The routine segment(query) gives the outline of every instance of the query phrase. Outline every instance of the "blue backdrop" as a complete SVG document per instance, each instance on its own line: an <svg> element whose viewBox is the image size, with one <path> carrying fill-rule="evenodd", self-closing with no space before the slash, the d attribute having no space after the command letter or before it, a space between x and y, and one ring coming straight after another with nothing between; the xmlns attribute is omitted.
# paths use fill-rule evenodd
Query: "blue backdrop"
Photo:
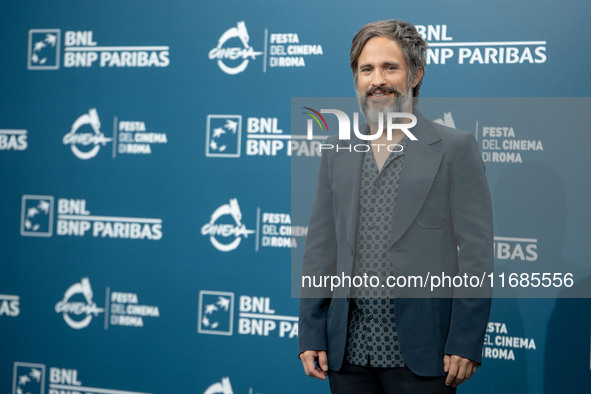
<svg viewBox="0 0 591 394"><path fill-rule="evenodd" d="M416 24L431 46L422 97L571 97L580 114L579 123L550 127L524 127L512 117L493 111L484 114L455 104L426 113L432 119L476 133L486 166L494 204L496 265L500 270L528 264L528 271L577 272L589 264L588 153L591 140L584 125L588 117L591 53L588 40L591 5L584 1L520 1L472 2L459 0L394 3L386 1L208 2L170 1L81 2L69 0L58 2L2 2L0 16L3 49L0 92L0 155L3 186L0 195L0 391L4 393L273 393L328 392L328 384L305 377L297 353L297 299L291 298L291 251L304 245L307 221L291 215L291 158L296 157L313 171L307 193L313 194L318 157L305 141L290 138L291 97L346 97L354 94L348 56L352 37L363 24L380 19L400 18ZM589 393L591 385L591 306L588 299L553 298L533 299L494 299L481 370L459 390L466 393ZM575 286L589 289L589 278L581 274Z"/></svg>

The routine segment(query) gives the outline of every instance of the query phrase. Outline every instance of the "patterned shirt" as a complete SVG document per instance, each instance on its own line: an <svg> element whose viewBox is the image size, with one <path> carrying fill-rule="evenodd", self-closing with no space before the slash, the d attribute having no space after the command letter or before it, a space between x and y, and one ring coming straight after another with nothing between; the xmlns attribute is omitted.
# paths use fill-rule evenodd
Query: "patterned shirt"
<svg viewBox="0 0 591 394"><path fill-rule="evenodd" d="M399 180L404 160L404 152L391 152L380 171L377 166L373 153L370 149L364 155L361 175L355 258L354 275L361 276L365 274L369 277L373 275L379 277L382 283L390 275L394 275L391 257L388 248L399 185ZM402 367L406 365L403 359L397 334L394 304L394 299L390 297L384 298L388 293L381 287L376 288L368 287L354 289L349 318L345 361L350 364L377 367ZM405 148L409 140L406 135L399 144Z"/></svg>

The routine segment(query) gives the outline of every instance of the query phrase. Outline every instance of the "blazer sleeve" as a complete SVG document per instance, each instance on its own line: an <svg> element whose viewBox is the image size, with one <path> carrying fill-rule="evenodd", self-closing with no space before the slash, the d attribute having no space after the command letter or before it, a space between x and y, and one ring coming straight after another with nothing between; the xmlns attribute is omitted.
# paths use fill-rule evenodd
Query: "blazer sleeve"
<svg viewBox="0 0 591 394"><path fill-rule="evenodd" d="M302 266L302 276L315 276L334 275L336 268L337 248L333 202L333 191L330 179L329 158L330 152L323 152L321 159L315 197L309 223ZM299 348L300 353L307 350L327 350L327 317L331 299L330 288L302 288L300 295L298 336Z"/></svg>
<svg viewBox="0 0 591 394"><path fill-rule="evenodd" d="M466 133L452 165L451 196L450 202L453 228L458 245L458 275L475 275L485 280L483 287L478 289L460 288L454 289L450 327L444 350L445 354L456 354L481 364L483 342L491 306L492 290L486 276L492 272L494 267L492 204L483 161L480 156L477 143L472 134Z"/></svg>

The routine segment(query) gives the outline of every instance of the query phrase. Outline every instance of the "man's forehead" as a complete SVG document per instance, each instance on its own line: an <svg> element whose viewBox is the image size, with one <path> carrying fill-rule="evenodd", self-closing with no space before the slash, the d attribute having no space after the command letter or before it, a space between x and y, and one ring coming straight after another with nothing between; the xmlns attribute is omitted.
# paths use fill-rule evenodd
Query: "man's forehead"
<svg viewBox="0 0 591 394"><path fill-rule="evenodd" d="M402 51L399 45L395 40L386 37L379 36L373 37L367 41L363 47L359 57L358 65L360 66L364 63L375 62L377 61L382 62L386 62L397 63L404 60Z"/></svg>
<svg viewBox="0 0 591 394"><path fill-rule="evenodd" d="M367 40L362 49L361 54L365 51L371 49L395 49L401 52L401 49L397 41L393 39L387 37L379 36L375 36Z"/></svg>

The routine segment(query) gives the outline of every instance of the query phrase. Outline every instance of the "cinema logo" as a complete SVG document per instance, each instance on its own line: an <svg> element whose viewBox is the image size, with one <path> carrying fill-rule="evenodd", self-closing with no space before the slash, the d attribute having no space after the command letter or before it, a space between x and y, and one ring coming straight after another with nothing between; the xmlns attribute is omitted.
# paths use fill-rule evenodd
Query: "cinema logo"
<svg viewBox="0 0 591 394"><path fill-rule="evenodd" d="M91 159L97 155L101 147L112 141L112 139L107 137L100 131L101 125L97 111L93 107L89 112L78 117L72 125L70 130L62 139L64 145L69 145L73 154L80 159L85 160Z"/></svg>
<svg viewBox="0 0 591 394"><path fill-rule="evenodd" d="M291 32L271 33L265 28L262 39L264 43L263 51L257 51L250 45L250 37L244 21L239 21L235 26L228 29L221 35L216 46L209 51L208 58L216 61L219 68L226 74L235 75L245 71L250 62L256 60L257 56L263 56L262 68L264 73L269 68L299 68L306 67L306 59L313 56L323 55L322 45L316 44L302 44L299 33Z"/></svg>
<svg viewBox="0 0 591 394"><path fill-rule="evenodd" d="M162 219L154 218L141 218L91 215L85 199L74 199L58 198L57 203L57 220L55 232L59 236L82 237L89 235L94 238L138 239L143 240L160 240L162 236ZM38 236L51 237L53 233L54 196L23 195L22 200L21 227L21 236Z"/></svg>
<svg viewBox="0 0 591 394"><path fill-rule="evenodd" d="M222 377L220 381L212 384L205 390L203 394L235 394L229 377ZM247 391L248 394L260 394L262 393L255 392L251 386Z"/></svg>
<svg viewBox="0 0 591 394"><path fill-rule="evenodd" d="M81 379L81 375L77 369L49 367L43 364L23 362L14 362L13 377L12 394L45 394L46 372L49 371L49 382L47 394L119 394L151 394L125 390L116 390L111 388L87 387Z"/></svg>
<svg viewBox="0 0 591 394"><path fill-rule="evenodd" d="M242 218L242 214L238 202L236 198L231 198L229 202L218 207L212 214L208 223L204 224L201 229L201 234L205 236L209 236L209 240L215 248L223 252L228 252L236 249L240 244L243 238L248 238L249 235L254 233L254 230L247 229L245 225L241 222Z"/></svg>
<svg viewBox="0 0 591 394"><path fill-rule="evenodd" d="M74 329L82 329L88 327L94 317L104 313L104 329L106 330L112 326L143 327L146 319L160 317L159 306L140 304L138 293L123 291L111 291L110 287L107 287L105 293L105 307L100 309L93 300L94 294L90 284L89 278L82 278L80 282L75 283L68 288L64 294L63 299L55 305L55 312L62 315L67 325Z"/></svg>
<svg viewBox="0 0 591 394"><path fill-rule="evenodd" d="M100 46L94 38L94 32L90 30L83 31L65 31L63 35L63 68L91 68L97 66L101 68L126 68L167 67L170 63L170 51L169 46ZM60 50L62 46L61 39L62 35L60 29L30 29L28 40L28 54L27 69L32 70L56 70L60 68L60 59L62 54Z"/></svg>
<svg viewBox="0 0 591 394"><path fill-rule="evenodd" d="M276 117L258 117L252 116L244 117L238 114L226 115L211 114L207 116L206 131L206 142L205 156L213 158L239 158L243 154L250 157L263 157L292 156L319 157L321 140L327 138L322 136L315 136L310 142L305 136L297 135L291 135L280 128L280 119ZM243 118L245 119L246 133L242 133ZM245 146L242 148L242 140L245 140Z"/></svg>
<svg viewBox="0 0 591 394"><path fill-rule="evenodd" d="M415 25L420 36L428 42L428 47L426 58L427 64L445 64L449 63L464 64L489 64L493 65L510 64L544 64L547 59L546 53L547 45L546 41L531 40L527 41L504 41L498 40L473 42L455 41L448 31L448 25L443 24L439 25Z"/></svg>
<svg viewBox="0 0 591 394"><path fill-rule="evenodd" d="M506 237L494 236L494 249L495 259L500 260L533 262L538 260L537 239L533 238L524 238Z"/></svg>
<svg viewBox="0 0 591 394"><path fill-rule="evenodd" d="M70 145L73 154L79 159L86 160L96 157L99 152L100 148L114 141L114 145L112 151L112 158L116 158L117 154L148 155L152 153L152 145L166 144L168 141L166 133L153 131L147 128L145 121L137 120L119 120L118 116L115 116L112 123L113 127L112 137L107 138L101 130L101 124L96 108L91 108L89 112L78 117L72 126L70 131L63 137L62 141L64 145Z"/></svg>
<svg viewBox="0 0 591 394"><path fill-rule="evenodd" d="M237 330L239 335L268 336L272 335L281 338L296 338L298 334L298 316L279 315L271 307L271 299L267 297L258 297L242 295L237 297L231 292L200 290L199 295L198 326L197 331L201 334L221 335L232 336L234 331L234 321L237 320L238 324ZM233 302L238 298L238 315L236 320L234 315L235 307Z"/></svg>
<svg viewBox="0 0 591 394"><path fill-rule="evenodd" d="M237 198L231 198L228 203L222 205L215 209L208 222L201 227L201 235L207 236L214 247L220 251L227 252L237 249L243 239L255 239L255 248L257 252L262 248L297 248L298 238L306 238L308 228L304 226L293 226L290 213L270 212L262 212L260 206L256 210L256 229L248 229L246 225L242 223L243 217Z"/></svg>
<svg viewBox="0 0 591 394"><path fill-rule="evenodd" d="M104 308L99 308L93 300L93 292L88 278L82 278L81 282L71 285L65 292L62 300L55 305L55 312L63 315L63 318L67 325L74 329L80 329L85 328L89 325L93 318L104 312Z"/></svg>
<svg viewBox="0 0 591 394"><path fill-rule="evenodd" d="M234 392L229 377L222 377L220 382L216 382L210 385L204 392L204 394L234 394Z"/></svg>
<svg viewBox="0 0 591 394"><path fill-rule="evenodd" d="M246 68L251 60L255 60L256 56L262 55L262 52L255 51L249 44L250 38L244 21L239 21L235 27L231 27L222 34L219 39L216 47L209 51L209 59L213 60L217 60L217 64L220 69L227 74L234 75L243 72ZM238 38L243 46L226 46L226 42L234 38Z"/></svg>
<svg viewBox="0 0 591 394"><path fill-rule="evenodd" d="M434 119L433 122L452 128L456 128L454 119L451 112L444 112L442 117Z"/></svg>

